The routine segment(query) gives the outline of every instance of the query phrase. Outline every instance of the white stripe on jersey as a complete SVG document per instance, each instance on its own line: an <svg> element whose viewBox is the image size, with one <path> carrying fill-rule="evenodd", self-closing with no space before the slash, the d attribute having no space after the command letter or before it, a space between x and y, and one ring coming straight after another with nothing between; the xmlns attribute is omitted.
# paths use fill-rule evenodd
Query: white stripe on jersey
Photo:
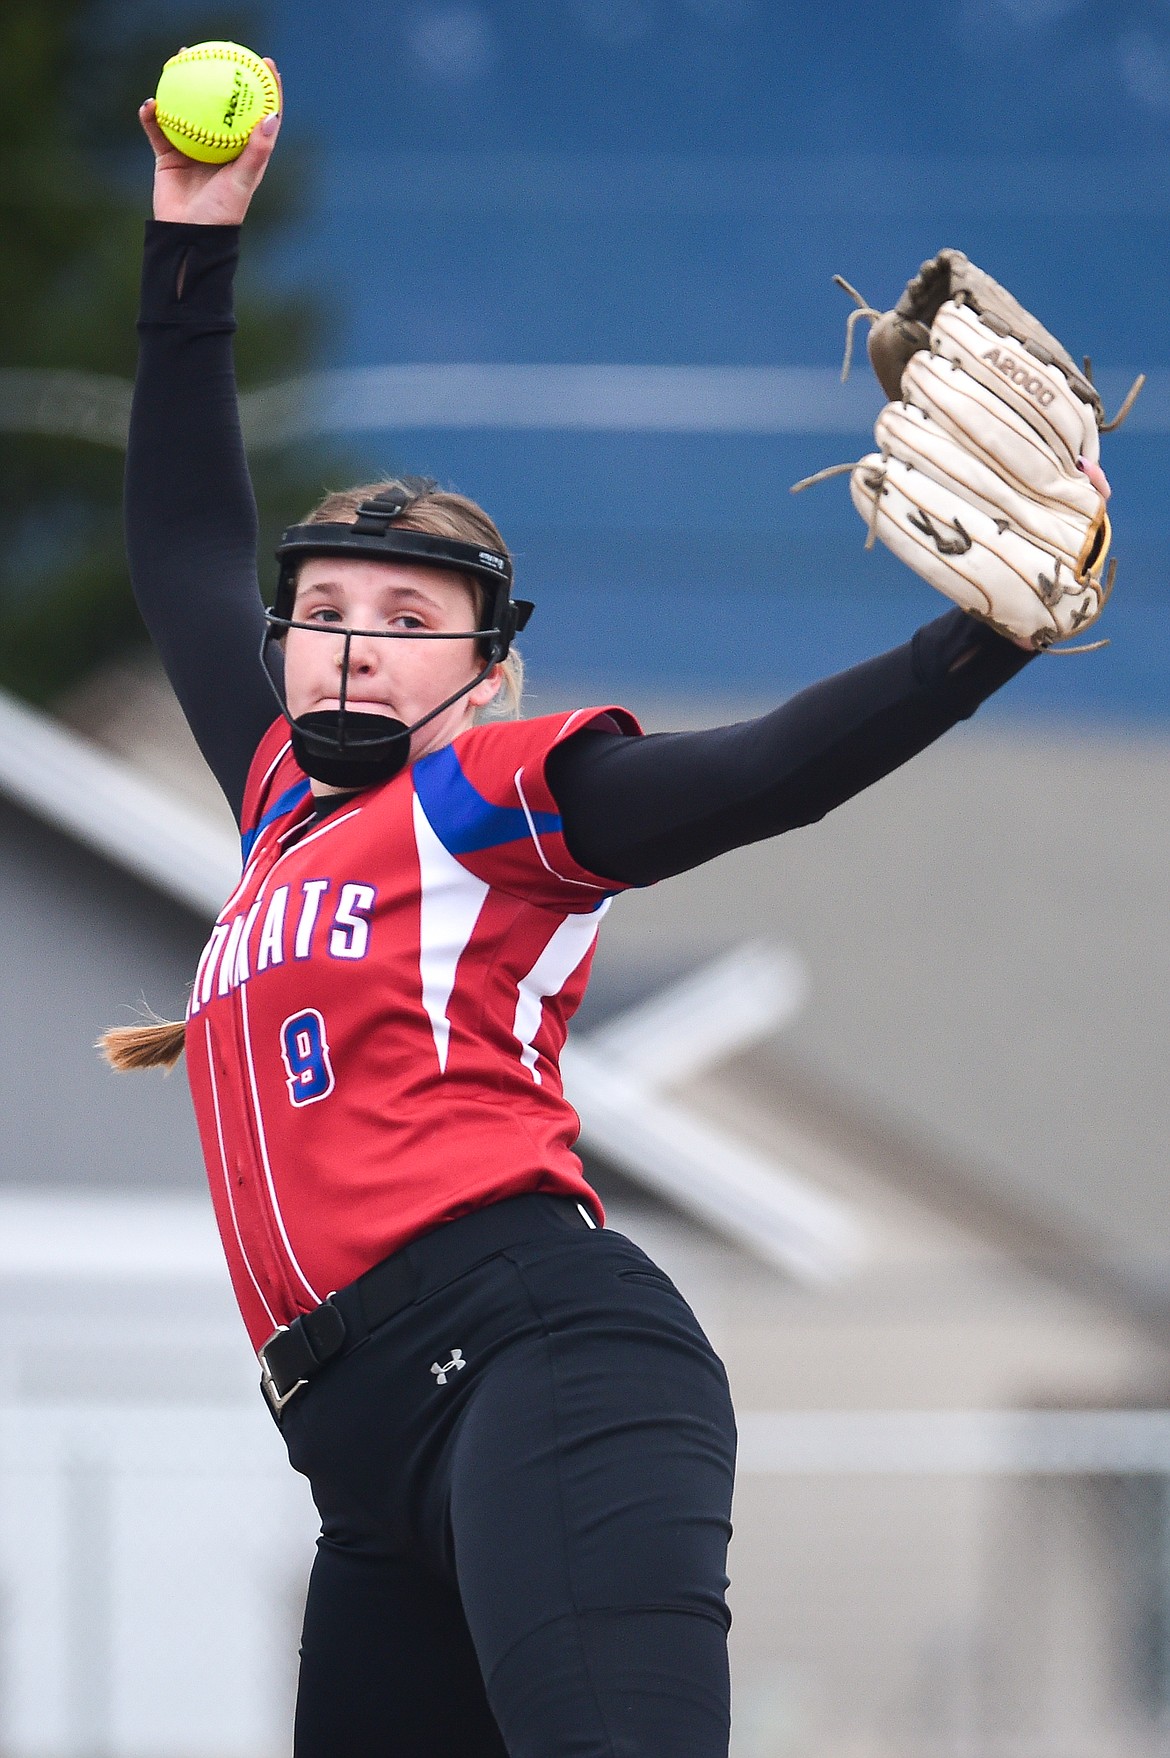
<svg viewBox="0 0 1170 1758"><path fill-rule="evenodd" d="M282 745L258 784L257 792L259 799L263 802L268 784L284 756L291 750L291 738Z"/></svg>
<svg viewBox="0 0 1170 1758"><path fill-rule="evenodd" d="M210 1021L205 1021L205 1038L209 1079L214 1111L220 1160L225 1192L236 1242L249 1279L274 1330L277 1328L277 1321L255 1275L244 1244L236 1212L232 1183L228 1169L218 1088L215 1072L212 1046Z"/></svg>
<svg viewBox="0 0 1170 1758"><path fill-rule="evenodd" d="M469 943L490 888L456 860L439 840L416 793L411 802L420 873L420 946L419 963L423 1004L430 1020L440 1071L445 1073L449 1048L450 1027L446 1012L453 991L459 959Z"/></svg>
<svg viewBox="0 0 1170 1758"><path fill-rule="evenodd" d="M255 1068L251 1038L247 988L241 988L238 992L240 1000L241 1020L246 1054L253 1114L256 1125L257 1138L269 1194L272 1212L291 1267L315 1304L320 1304L323 1298L307 1280L297 1260L281 1213L270 1161Z"/></svg>
<svg viewBox="0 0 1170 1758"><path fill-rule="evenodd" d="M602 919L612 900L607 899L598 909L590 913L570 915L558 926L530 971L520 980L513 1031L521 1047L521 1062L531 1072L534 1084L542 1084L535 1043L542 1022L544 1001L560 991L592 947Z"/></svg>
<svg viewBox="0 0 1170 1758"><path fill-rule="evenodd" d="M551 865L542 846L531 809L523 788L522 777L524 772L522 767L516 771L513 781L526 821L531 842L540 861L549 874L568 885L574 885L596 892L603 892L603 887L599 884L562 875Z"/></svg>

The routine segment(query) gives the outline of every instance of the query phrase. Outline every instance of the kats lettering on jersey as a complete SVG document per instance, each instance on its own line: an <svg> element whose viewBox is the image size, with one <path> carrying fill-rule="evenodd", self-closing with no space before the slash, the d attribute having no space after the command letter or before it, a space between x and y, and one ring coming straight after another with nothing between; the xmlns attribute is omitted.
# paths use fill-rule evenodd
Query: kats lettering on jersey
<svg viewBox="0 0 1170 1758"><path fill-rule="evenodd" d="M261 741L245 795L244 872L212 931L197 968L187 1016L187 1064L216 1213L241 1309L255 1345L423 1231L491 1201L536 1190L568 1195L601 1212L573 1150L579 1121L562 1093L558 1062L568 1023L584 992L599 923L619 885L582 870L569 853L544 768L552 748L585 725L633 735L640 729L623 709L610 708L478 727L317 820L308 781L292 758L283 721Z"/></svg>

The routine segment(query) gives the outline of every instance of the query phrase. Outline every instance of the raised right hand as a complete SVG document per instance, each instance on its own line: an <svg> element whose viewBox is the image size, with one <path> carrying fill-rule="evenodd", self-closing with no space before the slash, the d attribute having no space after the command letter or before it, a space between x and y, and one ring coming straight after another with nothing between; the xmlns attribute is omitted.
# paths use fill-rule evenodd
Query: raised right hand
<svg viewBox="0 0 1170 1758"><path fill-rule="evenodd" d="M237 225L243 222L254 193L262 179L275 146L283 110L283 90L279 110L256 124L244 149L237 158L222 165L205 164L189 157L170 144L155 120L155 99L149 99L140 107L139 118L155 156L153 211L156 220L213 225ZM273 60L265 59L280 88L280 77Z"/></svg>

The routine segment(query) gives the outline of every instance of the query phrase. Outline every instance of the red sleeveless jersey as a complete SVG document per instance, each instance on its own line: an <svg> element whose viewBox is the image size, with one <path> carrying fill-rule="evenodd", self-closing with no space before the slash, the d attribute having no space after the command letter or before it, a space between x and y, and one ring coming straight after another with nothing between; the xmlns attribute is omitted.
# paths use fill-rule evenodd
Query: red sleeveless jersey
<svg viewBox="0 0 1170 1758"><path fill-rule="evenodd" d="M476 727L314 824L309 782L293 758L283 721L266 733L252 765L243 810L245 872L217 921L199 964L188 1013L187 1066L218 1222L240 1308L255 1345L417 1235L486 1203L537 1190L572 1196L604 1218L573 1150L580 1122L563 1095L557 1059L587 981L598 925L618 885L583 870L569 854L544 770L548 753L586 725L637 734L639 726L624 709L610 708Z"/></svg>

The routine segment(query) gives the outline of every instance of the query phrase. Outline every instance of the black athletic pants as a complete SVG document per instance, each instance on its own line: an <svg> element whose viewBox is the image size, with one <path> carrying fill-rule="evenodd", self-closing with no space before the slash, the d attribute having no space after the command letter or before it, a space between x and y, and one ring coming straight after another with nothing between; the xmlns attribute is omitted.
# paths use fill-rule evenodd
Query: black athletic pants
<svg viewBox="0 0 1170 1758"><path fill-rule="evenodd" d="M291 1400L280 1421L293 1466L308 1477L323 1525L305 1608L295 1758L675 1758L726 1758L729 1730L726 1576L735 1437L726 1373L689 1308L663 1272L619 1233L589 1229L571 1204L526 1196L523 1240L460 1272L462 1224L457 1220L426 1238L419 1296Z"/></svg>

